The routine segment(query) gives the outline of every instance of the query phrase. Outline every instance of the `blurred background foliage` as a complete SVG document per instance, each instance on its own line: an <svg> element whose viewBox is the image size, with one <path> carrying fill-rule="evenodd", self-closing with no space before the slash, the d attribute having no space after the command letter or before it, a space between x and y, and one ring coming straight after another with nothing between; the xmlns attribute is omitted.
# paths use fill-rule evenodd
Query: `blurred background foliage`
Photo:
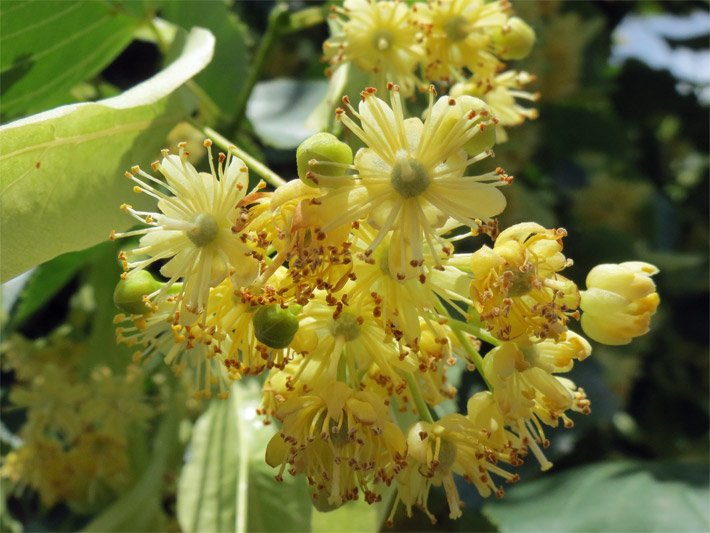
<svg viewBox="0 0 710 533"><path fill-rule="evenodd" d="M409 519L399 514L394 530L495 531L708 530L708 164L710 87L634 58L610 61L625 35L619 30L632 17L674 16L684 20L696 12L709 13L706 1L582 2L512 2L518 14L535 28L539 40L531 56L517 66L537 74L540 118L509 131L509 141L497 147L495 163L517 177L513 186L505 189L510 204L500 220L501 227L528 220L568 229L566 254L576 262L569 275L581 285L589 269L598 263L640 260L656 264L662 272L655 278L662 301L650 334L622 348L594 346L593 357L575 368L572 379L589 393L593 414L576 420L575 429L550 431L552 470L543 474L531 463L521 469L522 480L500 501L483 501L472 486L459 486L466 505L463 519L450 522L443 493L435 492L429 506L440 522L432 527L421 512ZM331 108L313 112L328 92L320 56L328 25L285 26L270 47L267 63L241 117L250 66L269 24L279 24L270 1L213 2L145 0L141 2L83 3L80 15L98 21L109 10L102 42L111 35L111 47L93 64L29 101L17 95L55 74L58 65L47 65L38 80L27 79L21 67L2 62L2 123L61 104L93 100L115 95L154 75L176 55L144 28L155 14L181 27L205 26L217 37L214 61L187 85L200 99L192 113L288 179L295 178L295 147ZM58 257L38 267L25 281L18 300L4 292L1 452L4 456L26 437L28 396L42 390L36 379L55 366L62 387L86 385L91 399L108 375L128 381L130 350L114 345L111 294L119 271L113 243ZM2 481L0 529L37 531L74 530L178 530L180 471L193 422L205 408L170 390L168 373L159 368L140 378L144 408L119 438L129 474L118 481L110 472L92 486L75 488L74 498L57 498ZM382 518L358 504L327 514L313 513L310 523L313 530L374 530ZM698 53L695 68L710 71L707 30L687 38L665 38L668 47ZM249 503L267 514L297 500L262 484ZM169 146L187 138L195 159L199 159L202 134L182 121L162 143ZM460 387L460 409L480 384L468 373ZM285 17L320 4L291 1L279 16ZM101 426L83 412L60 415L85 423L84 432ZM282 526L254 517L252 530L277 530ZM205 524L229 523L235 509L217 509L228 514ZM3 25L0 37L5 45L15 29ZM187 406L177 414L166 415L168 403ZM210 416L221 417L226 407L210 407ZM201 517L182 511L196 527ZM307 517L293 523L301 529L309 524Z"/></svg>

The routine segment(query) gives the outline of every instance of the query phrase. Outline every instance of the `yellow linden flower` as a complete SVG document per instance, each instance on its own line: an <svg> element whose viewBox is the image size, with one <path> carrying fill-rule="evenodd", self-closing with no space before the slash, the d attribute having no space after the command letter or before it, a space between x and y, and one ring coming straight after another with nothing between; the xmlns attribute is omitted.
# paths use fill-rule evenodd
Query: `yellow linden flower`
<svg viewBox="0 0 710 533"><path fill-rule="evenodd" d="M319 208L321 191L317 188L309 186L297 179L277 188L271 199L269 213L251 225L256 230L263 224L263 231L268 241L278 252L272 263L271 271L287 261L289 266L288 271L290 282L282 281L281 285L283 297L292 297L298 304L305 305L310 300L315 289L338 291L349 278L352 260L349 249L350 227L346 226L325 233L322 229L328 222ZM264 279L266 274L262 274L259 279Z"/></svg>
<svg viewBox="0 0 710 533"><path fill-rule="evenodd" d="M387 332L414 351L418 351L422 320L433 327L441 315L441 304L442 300L465 315L465 307L472 304L466 295L471 276L458 267L467 265L469 257L465 254L454 254L454 245L444 239L436 245L438 257L433 258L428 250L424 250L425 264L416 270L410 267L402 280L389 270L390 240L387 236L374 255L369 253L376 234L369 226L362 224L354 233L353 245L350 249L353 255L352 282L348 293L350 301L370 300L375 304L373 311L377 319L381 317Z"/></svg>
<svg viewBox="0 0 710 533"><path fill-rule="evenodd" d="M472 254L471 264L474 278L470 288L474 305L484 323L500 339L526 343L530 337L557 339L565 332L569 314L578 307L579 293L575 284L558 273L572 263L562 253L562 239L567 235L564 229L547 229L535 223L520 223L503 231L496 239L493 250L486 245Z"/></svg>
<svg viewBox="0 0 710 533"><path fill-rule="evenodd" d="M572 369L575 360L581 361L587 358L591 354L592 350L591 346L585 338L573 331L567 330L558 341L549 339L538 342L531 345L521 347L524 353L526 360L531 364L544 370L549 373L567 372Z"/></svg>
<svg viewBox="0 0 710 533"><path fill-rule="evenodd" d="M29 439L38 439L47 434L55 434L67 441L73 441L84 429L84 421L79 414L79 407L91 399L91 388L86 383L76 383L68 371L52 363L48 363L42 369L41 373L34 376L30 382L25 385L13 387L10 393L10 400L16 406L27 409L27 420L23 427L22 432L23 437Z"/></svg>
<svg viewBox="0 0 710 533"><path fill-rule="evenodd" d="M509 70L485 80L472 80L454 85L450 91L451 96L469 95L480 98L490 106L492 112L498 120L497 143L506 142L507 136L504 127L516 126L522 123L527 119L531 120L539 117L536 109L523 106L518 101L526 101L535 102L539 100L540 94L522 90L524 86L536 80L535 76L523 71Z"/></svg>
<svg viewBox="0 0 710 533"><path fill-rule="evenodd" d="M0 476L8 479L18 486L29 486L38 493L43 504L49 507L66 498L71 492L71 486L75 471L62 444L56 440L43 438L38 438L27 443L7 454L0 469Z"/></svg>
<svg viewBox="0 0 710 533"><path fill-rule="evenodd" d="M476 487L480 494L485 497L493 493L500 497L503 493L503 489L494 483L491 473L501 477L510 483L517 481L519 477L506 471L495 464L500 460L510 462L513 456L490 447L487 432L482 427L477 427L471 419L454 412L433 423L419 422L413 425L407 433L407 469L397 477L398 494L395 503L395 508L400 501L404 504L410 517L412 505L420 506L434 523L434 518L428 510L426 503L431 486L443 485L449 506L449 517L453 519L460 517L462 504L454 480L454 475L461 476Z"/></svg>
<svg viewBox="0 0 710 533"><path fill-rule="evenodd" d="M406 449L405 438L398 426L390 420L388 407L380 397L365 391L356 391L341 382L333 382L309 394L294 395L278 407L275 414L283 423L281 431L270 440L266 452L266 461L271 466L281 466L276 480L280 480L288 464L290 474L305 473L313 489L314 504L321 508L330 508L358 498L358 491L362 490L367 503L379 501L382 497L371 486L377 483L390 484L397 473L403 468Z"/></svg>
<svg viewBox="0 0 710 533"><path fill-rule="evenodd" d="M589 272L586 280L587 290L582 292L580 307L583 312L581 322L583 330L593 339L604 344L613 345L622 345L630 343L632 339L648 332L650 328L650 321L660 302L655 285L651 277L660 271L654 266L643 262L627 262L619 264L606 264L598 265Z"/></svg>
<svg viewBox="0 0 710 533"><path fill-rule="evenodd" d="M305 355L297 379L306 371L314 381L308 385L315 386L321 382L332 382L346 370L352 381L356 383L361 373L376 365L389 386L394 388L403 387L405 383L401 373L414 371L416 367L412 356L389 339L374 311L375 304L367 301L349 303L347 286L339 300L336 296L318 292L313 300L303 308L299 328L293 340L292 347Z"/></svg>
<svg viewBox="0 0 710 533"><path fill-rule="evenodd" d="M369 248L370 254L391 232L388 269L400 279L406 278L411 267L420 267L424 261L424 248L427 244L435 261L438 254L436 243L441 242L440 229L452 219L460 225L477 226L476 219L487 220L501 212L505 206L505 198L497 187L511 180L501 169L479 176L464 176L467 166L490 155L492 129L488 107L480 100L470 97L453 98L443 97L434 104L432 89L427 117L424 122L417 118L405 119L398 87L390 85L391 107L376 96L374 88L363 91L358 113L344 97L347 108L358 119L359 125L340 108L337 112L340 121L366 144L358 151L353 164L357 176L316 176L323 187L333 186L319 201L329 223L322 230L326 232L364 218L378 231Z"/></svg>
<svg viewBox="0 0 710 533"><path fill-rule="evenodd" d="M565 412L570 410L586 414L590 412L590 403L582 389L577 387L569 380L552 375L527 361L525 355L515 343L508 342L491 350L484 359L483 370L493 389L493 396L504 418L505 422L518 437L518 441L513 445L523 453L526 448L530 449L540 464L542 471L552 467L552 463L544 456L540 446L547 447L549 443L540 422L555 428L561 419L565 427L573 427L573 422Z"/></svg>
<svg viewBox="0 0 710 533"><path fill-rule="evenodd" d="M176 376L183 376L192 382L188 385L195 399L212 397L213 389L217 391L217 397L226 398L232 379L224 365L214 357L214 351L210 348L214 341L215 327L208 326L195 315L187 311L176 310L174 296L170 296L166 300L154 305L146 314L132 315L119 314L115 316L117 342L139 347L133 355L133 363L146 365L155 357L160 357L171 369Z"/></svg>
<svg viewBox="0 0 710 533"><path fill-rule="evenodd" d="M147 421L153 414L153 409L145 402L142 376L143 372L135 372L124 375L114 373L106 366L95 368L90 375L91 399L80 406L80 417L88 424L107 438L123 438L129 425L145 426Z"/></svg>
<svg viewBox="0 0 710 533"><path fill-rule="evenodd" d="M397 1L357 0L345 0L342 8L334 6L333 10L341 17L334 15L330 18L335 24L334 35L323 44L326 59L333 68L350 61L362 71L372 73L374 86L384 89L388 80L397 80L406 96L411 95L419 82L415 70L424 56L424 50L420 43L422 38L420 30L412 18L410 10L406 3Z"/></svg>
<svg viewBox="0 0 710 533"><path fill-rule="evenodd" d="M290 343L288 336L279 338L278 347L275 336L282 333L286 323L275 323L271 326L277 330L269 346L258 339L254 321L259 319L259 309L271 305L282 306L284 302L279 286L287 277L286 268L278 268L265 285L259 289L249 289L235 290L229 280L224 281L211 290L209 304L205 313L205 327L212 332L213 341L210 346L211 354L224 365L231 380L240 379L242 375L258 375L266 368L283 368L293 356L293 351L281 345ZM293 315L293 322L297 324L297 318Z"/></svg>
<svg viewBox="0 0 710 533"><path fill-rule="evenodd" d="M134 271L145 268L157 261L168 259L159 271L170 280L150 297L164 299L173 284L179 280L184 280L179 296L189 310L198 313L205 308L210 288L230 275L237 286L246 285L255 278L258 271L258 262L251 256L251 250L233 232L238 215L238 203L244 199L248 182L248 169L240 159L220 154L220 162L215 170L211 152L211 141L204 141L209 153L211 173L198 173L188 161L183 142L179 146L179 155L169 155L165 149L163 161L153 163L153 168L164 176L165 182L159 180L135 166L125 175L138 184L133 190L153 196L157 201L158 212L137 211L124 203L121 208L149 227L124 233L112 233L112 238L141 235L139 247L121 256L126 270Z"/></svg>
<svg viewBox="0 0 710 533"><path fill-rule="evenodd" d="M482 0L431 0L425 5L417 5L417 17L424 29L426 55L425 78L434 81L450 81L459 77L462 69L466 68L477 77L484 78L492 76L502 65L495 55L499 50L494 37L505 26L509 18L508 13L511 4L505 0L489 2Z"/></svg>

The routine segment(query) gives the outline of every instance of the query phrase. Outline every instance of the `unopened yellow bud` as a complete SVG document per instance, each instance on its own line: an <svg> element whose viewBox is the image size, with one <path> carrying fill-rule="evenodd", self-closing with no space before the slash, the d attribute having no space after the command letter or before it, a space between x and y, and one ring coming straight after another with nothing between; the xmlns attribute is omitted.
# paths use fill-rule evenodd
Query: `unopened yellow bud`
<svg viewBox="0 0 710 533"><path fill-rule="evenodd" d="M619 264L605 264L594 267L589 273L586 280L587 290L582 292L580 307L583 312L581 323L583 329L588 336L601 343L609 345L619 345L628 344L632 339L648 332L651 316L655 313L660 300L652 278L659 270L651 264L640 262L628 262Z"/></svg>
<svg viewBox="0 0 710 533"><path fill-rule="evenodd" d="M507 24L498 30L493 36L493 40L499 49L499 54L502 59L513 60L523 59L528 55L536 39L535 32L528 24L518 17L511 17Z"/></svg>
<svg viewBox="0 0 710 533"><path fill-rule="evenodd" d="M354 162L351 148L346 144L340 141L333 134L322 132L313 135L304 141L297 149L297 169L299 178L306 184L313 187L321 186L317 176L338 176L346 174L346 167Z"/></svg>
<svg viewBox="0 0 710 533"><path fill-rule="evenodd" d="M150 273L144 270L138 270L130 272L118 282L114 291L113 297L115 305L125 312L132 314L144 314L148 312L149 308L144 301L144 297L156 291L161 287L161 283L154 279Z"/></svg>

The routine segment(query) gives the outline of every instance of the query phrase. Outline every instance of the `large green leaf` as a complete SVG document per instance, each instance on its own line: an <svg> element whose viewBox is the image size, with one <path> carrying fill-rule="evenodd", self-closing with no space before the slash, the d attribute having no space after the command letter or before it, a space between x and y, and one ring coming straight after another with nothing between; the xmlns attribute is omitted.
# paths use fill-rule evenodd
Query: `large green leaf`
<svg viewBox="0 0 710 533"><path fill-rule="evenodd" d="M376 533L381 530L386 520L394 490L394 484L392 486L384 490L383 501L373 504L368 504L363 498L347 503L332 511L326 512L313 511L311 519L311 533Z"/></svg>
<svg viewBox="0 0 710 533"><path fill-rule="evenodd" d="M248 65L247 28L229 8L225 2L212 2L206 5L203 0L185 0L178 2L168 2L160 9L162 17L185 28L197 25L210 28L216 38L216 46L214 58L208 67L195 77L195 81L216 106L215 112L220 112L220 120L227 120L234 113L237 100L236 96L240 91L247 77Z"/></svg>
<svg viewBox="0 0 710 533"><path fill-rule="evenodd" d="M208 30L194 28L188 37L181 56L153 78L116 97L97 102L69 105L13 122L0 128L0 268L0 280L6 280L37 264L63 253L81 249L106 239L111 229L123 229L132 224L131 219L117 208L120 203L133 201L130 184L123 176L124 171L137 163L146 164L156 157L169 130L195 107L187 93L176 90L210 62L215 40Z"/></svg>
<svg viewBox="0 0 710 533"><path fill-rule="evenodd" d="M260 389L255 381L237 383L233 386L229 400L214 400L195 425L189 451L189 458L181 473L178 488L177 517L181 527L185 532L208 531L214 532L303 531L309 530L311 510L310 499L304 479L285 476L283 483L277 483L274 478L275 471L264 462L265 447L275 432L274 426L264 426L256 411L260 404Z"/></svg>
<svg viewBox="0 0 710 533"><path fill-rule="evenodd" d="M109 2L70 2L58 0L29 1L25 0L4 0L0 6L0 77L1 113L4 118L35 112L75 100L68 93L74 85L97 74L117 56L131 40L139 20L123 13Z"/></svg>
<svg viewBox="0 0 710 533"><path fill-rule="evenodd" d="M708 485L708 465L704 463L666 462L641 462L622 461L596 464L570 470L560 474L552 474L530 482L523 482L508 491L504 499L486 504L484 514L504 532L521 531L573 532L612 531L619 532L710 531L710 511Z"/></svg>

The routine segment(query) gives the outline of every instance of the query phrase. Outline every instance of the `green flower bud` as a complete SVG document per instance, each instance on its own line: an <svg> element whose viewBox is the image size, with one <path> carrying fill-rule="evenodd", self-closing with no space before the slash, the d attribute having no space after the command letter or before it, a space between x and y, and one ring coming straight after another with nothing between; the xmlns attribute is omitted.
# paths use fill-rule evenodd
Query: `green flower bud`
<svg viewBox="0 0 710 533"><path fill-rule="evenodd" d="M287 347L294 337L299 328L298 317L288 309L284 309L279 305L273 304L259 308L254 314L252 319L255 330L255 337L262 343L272 348L279 349Z"/></svg>
<svg viewBox="0 0 710 533"><path fill-rule="evenodd" d="M306 184L313 187L319 186L317 177L309 174L309 172L326 176L338 176L346 173L340 165L350 165L353 160L352 150L348 145L340 141L333 134L322 132L313 135L300 144L297 150L297 169L299 178ZM318 161L311 166L310 161ZM337 163L337 165L331 165L327 163Z"/></svg>
<svg viewBox="0 0 710 533"><path fill-rule="evenodd" d="M536 39L535 32L528 24L518 17L511 17L506 25L499 29L493 36L493 40L499 48L499 54L502 59L513 60L523 59L528 55Z"/></svg>
<svg viewBox="0 0 710 533"><path fill-rule="evenodd" d="M145 304L144 297L159 289L163 285L155 279L150 273L144 270L137 270L128 273L125 278L120 280L116 286L113 296L115 305L125 312L132 314L144 314L150 310Z"/></svg>

